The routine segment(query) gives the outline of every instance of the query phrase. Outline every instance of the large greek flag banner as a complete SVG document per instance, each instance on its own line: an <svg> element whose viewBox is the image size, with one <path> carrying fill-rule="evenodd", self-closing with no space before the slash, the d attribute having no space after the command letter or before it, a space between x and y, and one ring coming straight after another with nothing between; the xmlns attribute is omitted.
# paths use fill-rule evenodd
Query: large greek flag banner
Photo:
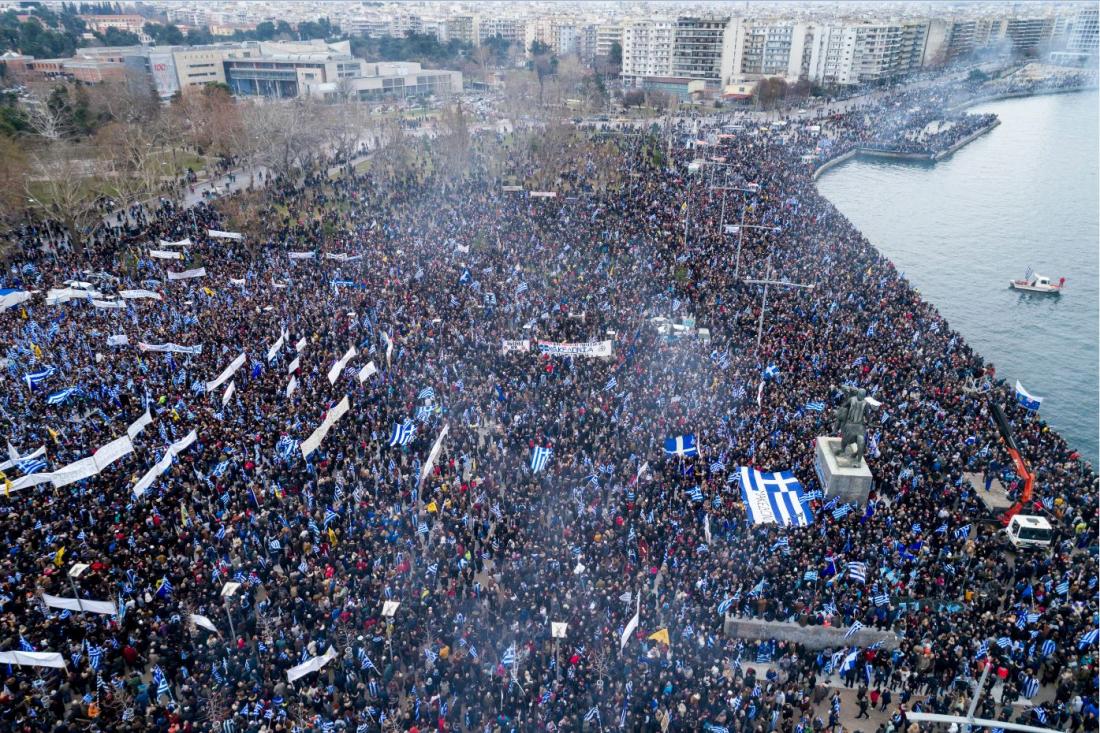
<svg viewBox="0 0 1100 733"><path fill-rule="evenodd" d="M763 473L751 467L743 466L739 468L741 492L750 519L756 524L775 524L805 526L813 523L813 515L801 500L803 496L802 486L790 471L774 473Z"/></svg>

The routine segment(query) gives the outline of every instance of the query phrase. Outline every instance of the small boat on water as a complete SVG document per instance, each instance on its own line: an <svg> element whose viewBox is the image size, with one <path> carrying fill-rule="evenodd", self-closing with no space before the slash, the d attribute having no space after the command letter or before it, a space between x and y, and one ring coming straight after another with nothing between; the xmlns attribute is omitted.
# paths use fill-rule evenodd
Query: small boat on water
<svg viewBox="0 0 1100 733"><path fill-rule="evenodd" d="M1065 278L1061 277L1056 284L1049 277L1033 272L1029 268L1023 279L1011 280L1009 282L1010 287L1018 290L1030 292L1049 294L1060 294L1064 286Z"/></svg>

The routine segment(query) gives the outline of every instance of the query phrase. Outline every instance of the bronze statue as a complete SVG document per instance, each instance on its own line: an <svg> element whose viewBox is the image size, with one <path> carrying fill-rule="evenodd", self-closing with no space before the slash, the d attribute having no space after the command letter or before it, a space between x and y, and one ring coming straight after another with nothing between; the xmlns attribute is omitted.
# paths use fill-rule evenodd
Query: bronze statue
<svg viewBox="0 0 1100 733"><path fill-rule="evenodd" d="M833 414L832 428L835 433L840 433L840 444L835 454L838 459L850 459L853 466L859 466L865 454L865 435L866 389L846 387L841 388L844 398Z"/></svg>

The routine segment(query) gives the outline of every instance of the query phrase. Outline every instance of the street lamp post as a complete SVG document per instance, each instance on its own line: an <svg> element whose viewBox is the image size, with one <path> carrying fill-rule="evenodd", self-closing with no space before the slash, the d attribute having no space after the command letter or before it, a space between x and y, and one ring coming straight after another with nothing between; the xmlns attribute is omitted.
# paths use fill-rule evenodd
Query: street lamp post
<svg viewBox="0 0 1100 733"><path fill-rule="evenodd" d="M75 581L91 566L85 563L75 563L70 569L67 575L69 579L72 590L77 601L79 610L83 613L83 607L77 585Z"/></svg>
<svg viewBox="0 0 1100 733"><path fill-rule="evenodd" d="M743 282L751 284L759 284L764 285L764 289L760 315L758 321L757 346L759 348L762 341L762 328L767 304L768 286L771 285L782 287L800 288L810 290L814 288L814 284L806 284L792 283L774 279L774 273L771 267L771 256L769 255L766 266L767 277L764 279L758 279L744 278Z"/></svg>
<svg viewBox="0 0 1100 733"><path fill-rule="evenodd" d="M236 635L231 612L229 605L229 601L242 585L238 582L231 581L224 584L220 594L223 600L223 606L226 612L230 628L232 638L235 644L236 639Z"/></svg>

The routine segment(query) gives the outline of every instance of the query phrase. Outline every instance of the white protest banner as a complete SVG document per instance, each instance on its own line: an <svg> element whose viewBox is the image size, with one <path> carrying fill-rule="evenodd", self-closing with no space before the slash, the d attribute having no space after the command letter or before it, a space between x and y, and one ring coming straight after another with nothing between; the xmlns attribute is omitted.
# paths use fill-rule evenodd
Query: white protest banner
<svg viewBox="0 0 1100 733"><path fill-rule="evenodd" d="M300 365L300 357L296 357L288 366L288 374L291 374L299 369Z"/></svg>
<svg viewBox="0 0 1100 733"><path fill-rule="evenodd" d="M179 272L168 271L167 276L170 281L174 281L200 277L202 277L206 275L205 267L201 267Z"/></svg>
<svg viewBox="0 0 1100 733"><path fill-rule="evenodd" d="M0 663L24 666L33 666L66 669L64 659L61 653L47 652L0 651Z"/></svg>
<svg viewBox="0 0 1100 733"><path fill-rule="evenodd" d="M173 343L157 344L150 344L143 342L139 342L138 347L140 351L167 352L198 355L202 353L203 348L202 344L190 346L184 346Z"/></svg>
<svg viewBox="0 0 1100 733"><path fill-rule="evenodd" d="M501 187L503 192L521 192L524 190L522 186L516 185L505 185Z"/></svg>
<svg viewBox="0 0 1100 733"><path fill-rule="evenodd" d="M144 414L127 427L127 435L131 440L143 431L145 427L152 423L152 418L148 408L147 408Z"/></svg>
<svg viewBox="0 0 1100 733"><path fill-rule="evenodd" d="M557 198L557 193L553 191L531 191L529 194L530 197L539 198Z"/></svg>
<svg viewBox="0 0 1100 733"><path fill-rule="evenodd" d="M97 473L104 470L115 461L133 452L134 448L131 439L128 434L120 437L101 447L95 451L92 457L94 461Z"/></svg>
<svg viewBox="0 0 1100 733"><path fill-rule="evenodd" d="M378 371L373 361L373 359L359 371L357 375L357 379L361 383Z"/></svg>
<svg viewBox="0 0 1100 733"><path fill-rule="evenodd" d="M118 295L124 299L151 299L162 300L162 296L159 294L153 291L142 289L133 289L129 290L120 290Z"/></svg>
<svg viewBox="0 0 1100 733"><path fill-rule="evenodd" d="M301 664L287 670L287 676L288 682L292 683L298 679L312 672L320 670L329 662L337 656L336 650L330 645L327 650L323 655L311 658Z"/></svg>
<svg viewBox="0 0 1100 733"><path fill-rule="evenodd" d="M206 391L211 392L215 390L232 377L233 374L244 364L247 357L243 351L216 379L205 384Z"/></svg>
<svg viewBox="0 0 1100 733"><path fill-rule="evenodd" d="M538 348L541 353L558 356L612 357L612 341L608 340L597 342L575 343L563 343L538 340Z"/></svg>
<svg viewBox="0 0 1100 733"><path fill-rule="evenodd" d="M422 468L419 481L422 483L425 478L432 470L441 450L443 440L449 430L449 423L445 423L440 434L435 442L423 467Z"/></svg>
<svg viewBox="0 0 1100 733"><path fill-rule="evenodd" d="M229 282L235 285L242 286L246 285L246 279L239 279L231 278Z"/></svg>
<svg viewBox="0 0 1100 733"><path fill-rule="evenodd" d="M173 242L161 239L159 241L159 245L163 247L180 247L191 246L193 243L189 237Z"/></svg>
<svg viewBox="0 0 1100 733"><path fill-rule="evenodd" d="M300 447L302 452L303 458L307 458L320 444L331 428L348 410L350 406L348 397L345 395L338 405L329 410L321 424L306 440L301 442Z"/></svg>
<svg viewBox="0 0 1100 733"><path fill-rule="evenodd" d="M266 357L269 362L277 355L285 343L286 333L282 332L279 338L275 343L268 351Z"/></svg>
<svg viewBox="0 0 1100 733"><path fill-rule="evenodd" d="M620 650L624 649L630 638L638 627L640 620L640 593L637 601L636 612L626 626L620 640Z"/></svg>
<svg viewBox="0 0 1100 733"><path fill-rule="evenodd" d="M324 253L323 258L343 262L356 261L362 259L363 254L351 255L344 253Z"/></svg>
<svg viewBox="0 0 1100 733"><path fill-rule="evenodd" d="M470 252L470 247L467 245L456 245L455 250L462 253L467 254Z"/></svg>
<svg viewBox="0 0 1100 733"><path fill-rule="evenodd" d="M511 352L515 351L520 352L528 352L530 349L530 341L526 339L511 340L509 339L502 339L502 355L506 355Z"/></svg>
<svg viewBox="0 0 1100 733"><path fill-rule="evenodd" d="M12 482L11 490L15 491L35 486L52 481L53 477L52 473L36 473L30 475L21 477Z"/></svg>
<svg viewBox="0 0 1100 733"><path fill-rule="evenodd" d="M169 445L161 459L151 468L142 477L131 489L135 496L139 497L151 486L155 479L168 470L176 456L192 444L197 438L197 430L191 430L185 437Z"/></svg>
<svg viewBox="0 0 1100 733"><path fill-rule="evenodd" d="M122 309L126 308L126 304L121 301L109 301L93 299L92 304L95 308L104 309Z"/></svg>
<svg viewBox="0 0 1100 733"><path fill-rule="evenodd" d="M312 259L315 257L315 253L311 251L305 252L288 252L289 259L294 260L301 260Z"/></svg>
<svg viewBox="0 0 1100 733"><path fill-rule="evenodd" d="M21 461L40 457L45 455L46 451L45 445L41 447L30 454L21 456L9 454L10 460L0 464L0 471L5 471L14 466Z"/></svg>
<svg viewBox="0 0 1100 733"><path fill-rule="evenodd" d="M286 397L289 398L293 393L297 387L298 382L295 376L291 376L286 388Z"/></svg>
<svg viewBox="0 0 1100 733"><path fill-rule="evenodd" d="M295 351L299 352L303 351L307 344L307 339L303 336L295 345Z"/></svg>
<svg viewBox="0 0 1100 733"><path fill-rule="evenodd" d="M353 344L349 349L330 369L327 375L330 384L334 384L350 360L358 353Z"/></svg>
<svg viewBox="0 0 1100 733"><path fill-rule="evenodd" d="M102 297L102 294L96 291L71 288L64 288L62 289L50 289L47 293L46 301L48 305L53 305L62 304L75 299L97 299Z"/></svg>
<svg viewBox="0 0 1100 733"><path fill-rule="evenodd" d="M117 615L117 608L114 602L53 596L43 593L42 598L48 607L110 615Z"/></svg>
<svg viewBox="0 0 1100 733"><path fill-rule="evenodd" d="M210 229L207 233L209 237L221 239L227 239L241 241L243 238L241 233L217 230Z"/></svg>
<svg viewBox="0 0 1100 733"><path fill-rule="evenodd" d="M183 253L174 251L150 249L149 252L150 256L156 259L164 259L183 260Z"/></svg>
<svg viewBox="0 0 1100 733"><path fill-rule="evenodd" d="M171 454L167 453L139 479L131 489L134 495L138 497L142 496L152 483L172 465L173 457Z"/></svg>
<svg viewBox="0 0 1100 733"><path fill-rule="evenodd" d="M202 615L196 614L190 614L189 619L195 626L204 628L220 635L220 633L217 628L210 619Z"/></svg>
<svg viewBox="0 0 1100 733"><path fill-rule="evenodd" d="M57 489L95 475L99 472L94 456L88 456L48 474L50 481Z"/></svg>
<svg viewBox="0 0 1100 733"><path fill-rule="evenodd" d="M381 334L381 336L386 345L386 351L387 367L389 368L391 365L391 356L393 348L393 343L388 333L384 331Z"/></svg>
<svg viewBox="0 0 1100 733"><path fill-rule="evenodd" d="M129 344L129 340L127 334L121 334L119 335L112 335L107 337L107 345L112 346L120 346Z"/></svg>
<svg viewBox="0 0 1100 733"><path fill-rule="evenodd" d="M224 391L221 399L221 403L223 407L226 405L234 393L236 389L235 385L235 381L231 381Z"/></svg>
<svg viewBox="0 0 1100 733"><path fill-rule="evenodd" d="M28 291L11 291L0 295L0 311L6 310L30 299L32 294Z"/></svg>
<svg viewBox="0 0 1100 733"><path fill-rule="evenodd" d="M188 447L197 440L197 431L192 429L185 437L169 445L167 449L167 453L173 456L177 455Z"/></svg>

